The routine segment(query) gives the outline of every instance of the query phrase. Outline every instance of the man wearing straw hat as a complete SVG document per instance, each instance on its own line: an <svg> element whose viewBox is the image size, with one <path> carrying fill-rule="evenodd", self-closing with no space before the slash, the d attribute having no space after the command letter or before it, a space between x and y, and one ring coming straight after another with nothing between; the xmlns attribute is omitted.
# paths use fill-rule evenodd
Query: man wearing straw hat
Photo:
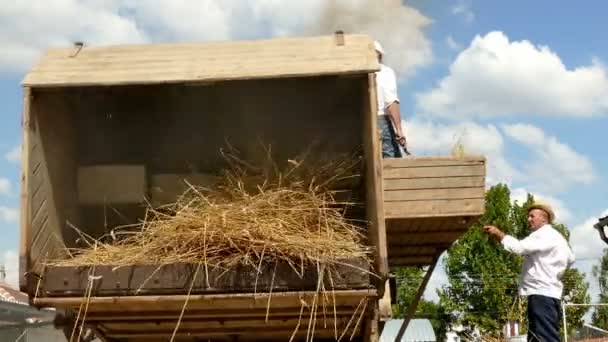
<svg viewBox="0 0 608 342"><path fill-rule="evenodd" d="M528 341L539 341L543 342L560 341L559 331L560 313L560 301L563 289L561 278L564 272L574 261L574 256L565 238L551 226L556 216L549 205L537 202L528 208L528 222L532 231L525 239L519 240L506 234L496 227L491 225L485 226L484 231L490 236L501 243L506 250L516 254L525 256L519 289L519 295L528 297Z"/></svg>
<svg viewBox="0 0 608 342"><path fill-rule="evenodd" d="M380 131L382 139L382 158L400 158L402 155L399 145L403 147L407 154L406 139L402 131L400 110L396 78L394 71L389 67L382 63L382 59L384 54L384 50L379 42L375 41L375 48L381 68L376 74L377 99L378 105L378 128Z"/></svg>

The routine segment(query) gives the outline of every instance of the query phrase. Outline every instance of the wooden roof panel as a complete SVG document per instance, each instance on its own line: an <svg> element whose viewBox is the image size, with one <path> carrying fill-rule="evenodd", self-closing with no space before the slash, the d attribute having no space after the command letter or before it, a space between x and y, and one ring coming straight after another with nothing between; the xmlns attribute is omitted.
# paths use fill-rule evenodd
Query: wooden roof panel
<svg viewBox="0 0 608 342"><path fill-rule="evenodd" d="M159 44L129 45L75 48L55 48L48 51L24 78L22 85L29 87L42 87L176 83L209 82L225 80L367 73L377 71L379 67L371 38L366 35L344 35L344 45L338 45L334 36L283 38L260 40L215 42L183 44Z"/></svg>

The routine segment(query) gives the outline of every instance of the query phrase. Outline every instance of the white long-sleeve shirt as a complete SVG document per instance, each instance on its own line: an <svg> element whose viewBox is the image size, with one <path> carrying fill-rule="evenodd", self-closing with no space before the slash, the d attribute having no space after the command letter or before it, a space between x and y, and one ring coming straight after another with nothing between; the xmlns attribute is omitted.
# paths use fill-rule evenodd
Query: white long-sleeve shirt
<svg viewBox="0 0 608 342"><path fill-rule="evenodd" d="M376 72L377 98L378 111L377 112L378 115L385 115L389 113L386 110L387 107L394 102L399 102L397 90L397 84L395 72L389 67L383 64L380 64L380 71Z"/></svg>
<svg viewBox="0 0 608 342"><path fill-rule="evenodd" d="M566 240L559 232L549 225L544 225L522 240L518 240L512 236L506 235L501 242L505 249L516 254L525 256L519 289L519 294L523 296L536 295L541 295L560 299L563 291L563 284L560 279L564 272L574 261L575 257Z"/></svg>

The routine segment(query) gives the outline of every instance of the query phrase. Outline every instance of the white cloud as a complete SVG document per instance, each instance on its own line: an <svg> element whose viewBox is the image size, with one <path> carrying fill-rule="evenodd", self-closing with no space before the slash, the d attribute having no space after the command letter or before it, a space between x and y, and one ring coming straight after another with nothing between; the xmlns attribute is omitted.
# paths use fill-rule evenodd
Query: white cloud
<svg viewBox="0 0 608 342"><path fill-rule="evenodd" d="M552 196L537 192L532 192L520 187L520 188L511 189L511 199L513 202L517 201L521 205L526 201L528 193L532 194L535 200L542 201L549 204L553 208L556 217L556 221L563 223L569 223L573 216L571 211L567 207L565 203L561 200L553 196Z"/></svg>
<svg viewBox="0 0 608 342"><path fill-rule="evenodd" d="M475 13L472 11L471 7L471 3L472 2L468 1L461 0L458 4L453 7L452 8L452 14L460 16L462 16L467 23L471 23L474 21L475 17Z"/></svg>
<svg viewBox="0 0 608 342"><path fill-rule="evenodd" d="M11 183L9 179L0 177L0 194L9 194L11 191Z"/></svg>
<svg viewBox="0 0 608 342"><path fill-rule="evenodd" d="M546 135L543 130L535 126L527 124L512 124L510 125L503 125L502 128L507 136L529 148L532 152L534 157L532 162L528 162L523 168L532 181L537 182L536 187L538 189L555 192L564 190L573 184L591 184L596 178L595 170L589 158L577 152L567 145L558 141L556 137Z"/></svg>
<svg viewBox="0 0 608 342"><path fill-rule="evenodd" d="M6 207L7 206L0 206L0 221L2 221L8 223L17 223L19 219L19 213L20 215L19 209Z"/></svg>
<svg viewBox="0 0 608 342"><path fill-rule="evenodd" d="M18 145L5 154L5 158L8 162L13 163L18 165L21 160L21 145Z"/></svg>
<svg viewBox="0 0 608 342"><path fill-rule="evenodd" d="M456 124L442 124L427 120L415 119L404 124L408 140L408 145L413 153L417 155L449 155L457 142L462 143L466 154L473 154L486 156L487 177L490 183L504 182L508 184L523 177L520 172L507 161L504 155L504 139L498 128L493 124L483 125L472 122L464 122Z"/></svg>
<svg viewBox="0 0 608 342"><path fill-rule="evenodd" d="M597 302L599 291L598 280L593 276L592 271L593 265L598 265L603 254L608 245L601 240L599 233L593 226L599 218L608 215L608 208L596 216L589 217L582 222L571 229L570 244L575 255L576 260L575 264L576 268L585 273L586 279L590 285L589 291L592 298L592 302Z"/></svg>
<svg viewBox="0 0 608 342"><path fill-rule="evenodd" d="M449 155L458 141L463 145L466 154L483 155L487 160L487 184L505 183L511 186L515 185L550 196L578 184L591 184L596 178L596 173L588 157L577 152L566 144L547 134L540 128L526 124L514 124L497 126L492 124L481 124L470 121L458 123L441 123L431 120L419 119L417 115L412 120L402 123L407 137L409 150L416 155ZM516 164L507 157L507 148L519 144L529 156ZM505 142L505 137L511 139Z"/></svg>
<svg viewBox="0 0 608 342"><path fill-rule="evenodd" d="M6 271L6 282L15 288L18 288L18 281L19 267L18 256L16 252L11 250L8 250L2 255L4 264Z"/></svg>
<svg viewBox="0 0 608 342"><path fill-rule="evenodd" d="M450 67L449 75L440 81L437 87L425 93L417 94L417 105L421 112L456 119L520 114L531 115L556 115L586 117L607 113L608 109L608 79L606 68L597 61L569 70L563 63L558 55L545 46L536 46L527 40L511 42L503 32L495 31L482 36L475 37L469 47L462 51Z"/></svg>
<svg viewBox="0 0 608 342"><path fill-rule="evenodd" d="M38 56L42 49L51 46L66 46L77 40L83 40L91 44L110 44L128 42L141 42L146 40L145 34L138 29L136 23L118 14L118 1L93 1L59 0L50 1L38 0L30 1L9 1L0 6L0 20L3 24L3 28L0 32L0 69L7 70L22 70L33 62Z"/></svg>
<svg viewBox="0 0 608 342"><path fill-rule="evenodd" d="M450 35L448 35L445 41L447 46L452 50L460 50L464 47L459 43Z"/></svg>
<svg viewBox="0 0 608 342"><path fill-rule="evenodd" d="M608 209L596 216L586 219L580 224L575 226L572 230L570 242L577 259L596 258L601 258L604 250L608 245L601 240L598 231L593 226L598 220L598 218L608 215Z"/></svg>
<svg viewBox="0 0 608 342"><path fill-rule="evenodd" d="M317 35L333 31L340 28L348 32L358 32L367 33L380 40L386 51L385 59L387 64L394 68L401 78L405 78L419 67L430 64L433 58L430 41L424 36L424 29L431 24L431 20L412 7L407 6L400 0L361 0L357 1L347 0L339 0L335 1L321 1L326 4L321 14L319 22L313 24L306 30ZM281 7L285 7L282 3Z"/></svg>
<svg viewBox="0 0 608 342"><path fill-rule="evenodd" d="M432 21L415 9L405 5L399 0L337 0L329 2L324 0L293 1L288 4L279 0L258 0L245 2L238 0L203 0L199 1L179 0L172 1L150 0L137 1L129 0L87 1L65 0L34 0L25 2L10 2L0 7L0 20L5 24L0 36L0 70L23 70L29 67L42 50L50 46L67 45L76 40L81 40L91 45L111 44L131 42L178 41L198 41L257 38L290 35L308 35L331 34L339 28L348 33L368 33L382 42L387 52L386 60L404 79L417 68L429 64L432 60L431 42L425 37L424 30Z"/></svg>

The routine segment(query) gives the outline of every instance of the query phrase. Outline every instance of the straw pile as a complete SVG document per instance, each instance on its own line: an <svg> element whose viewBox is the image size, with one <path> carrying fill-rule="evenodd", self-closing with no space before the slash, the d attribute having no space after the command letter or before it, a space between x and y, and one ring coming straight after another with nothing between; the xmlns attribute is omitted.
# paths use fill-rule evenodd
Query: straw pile
<svg viewBox="0 0 608 342"><path fill-rule="evenodd" d="M369 261L370 249L364 245L364 236L361 230L362 222L346 219L345 212L357 203L337 201L335 189L338 183L358 177L359 160L350 158L340 162L307 163L290 160L281 172L274 162L271 167L254 167L231 155L226 155L231 162L231 166L214 188L210 189L193 186L170 207L156 208L149 207L145 219L136 225L112 230L109 241L93 239L82 234L88 242L88 248L68 250L72 258L55 262L59 266L109 265L114 266L145 265L165 265L175 263L198 263L210 267L229 269L238 265L248 265L258 268L265 263L288 262L296 273L310 265L328 267L343 265L346 260L357 258Z"/></svg>

